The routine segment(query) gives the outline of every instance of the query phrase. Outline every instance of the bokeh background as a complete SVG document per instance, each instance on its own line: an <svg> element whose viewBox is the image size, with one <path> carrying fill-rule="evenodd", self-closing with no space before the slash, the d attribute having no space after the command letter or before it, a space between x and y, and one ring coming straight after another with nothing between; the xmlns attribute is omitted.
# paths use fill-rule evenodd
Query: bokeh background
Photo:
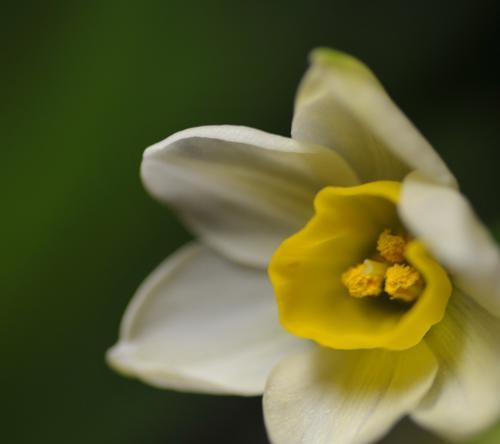
<svg viewBox="0 0 500 444"><path fill-rule="evenodd" d="M143 148L178 130L198 125L226 123L247 125L288 136L295 88L304 71L308 50L319 45L334 47L357 55L372 67L397 102L436 147L458 177L464 191L488 225L500 234L499 116L498 21L498 2L464 0L418 1L214 1L167 0L35 1L1 2L0 34L1 244L0 285L1 399L4 409L0 440L6 443L123 443L267 443L258 399L220 398L156 390L113 373L104 363L104 352L116 339L120 318L137 285L161 260L190 238L171 211L154 202L143 190L137 172ZM405 422L385 442L440 443ZM500 443L500 427L473 441L486 444Z"/></svg>

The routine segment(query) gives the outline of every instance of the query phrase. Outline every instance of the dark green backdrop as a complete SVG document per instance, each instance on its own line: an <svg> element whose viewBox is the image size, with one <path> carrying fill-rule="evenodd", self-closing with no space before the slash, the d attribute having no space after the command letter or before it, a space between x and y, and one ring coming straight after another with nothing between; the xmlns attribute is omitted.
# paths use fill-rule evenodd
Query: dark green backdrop
<svg viewBox="0 0 500 444"><path fill-rule="evenodd" d="M499 227L499 71L493 62L498 58L498 37L495 2L464 0L434 1L180 1L2 1L0 34L1 242L0 282L2 307L0 313L2 403L5 423L0 429L1 443L266 443L258 399L218 398L159 391L115 375L104 365L104 351L115 341L120 318L135 288L157 263L189 238L172 213L151 200L142 189L137 173L143 148L178 130L196 125L225 123L242 124L281 134L288 135L295 87L306 67L306 54L317 45L331 46L357 55L372 67L400 105L431 140L461 181L462 187L488 224ZM409 425L404 425L390 442L400 442ZM413 436L414 442L435 442L429 437ZM494 432L481 442L497 443Z"/></svg>

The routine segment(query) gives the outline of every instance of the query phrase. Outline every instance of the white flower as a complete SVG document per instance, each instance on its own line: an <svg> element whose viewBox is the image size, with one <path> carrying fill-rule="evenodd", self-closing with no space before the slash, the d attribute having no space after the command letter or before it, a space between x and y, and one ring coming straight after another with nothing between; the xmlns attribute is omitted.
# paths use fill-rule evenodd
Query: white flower
<svg viewBox="0 0 500 444"><path fill-rule="evenodd" d="M271 441L276 444L369 443L381 437L405 414L439 435L452 439L466 438L491 425L500 415L500 254L494 242L457 189L456 181L434 150L394 104L369 69L350 56L320 48L312 54L312 64L298 91L291 139L244 127L210 126L184 130L145 150L141 173L146 187L155 198L174 207L199 240L185 247L161 264L138 290L123 319L119 341L107 354L113 368L158 387L218 394L263 395L265 419ZM387 228L401 232L395 239L406 249L402 259L384 259L373 249ZM365 283L354 278L375 277L375 268L380 271L373 296L384 286L390 297L398 299L401 288L414 304L367 296ZM413 281L397 281L391 291L388 268L415 273ZM353 268L365 258L375 267L365 276L361 267ZM271 257L270 274L276 295L266 273ZM281 321L290 334L278 323L277 296ZM317 194L315 216L312 205Z"/></svg>

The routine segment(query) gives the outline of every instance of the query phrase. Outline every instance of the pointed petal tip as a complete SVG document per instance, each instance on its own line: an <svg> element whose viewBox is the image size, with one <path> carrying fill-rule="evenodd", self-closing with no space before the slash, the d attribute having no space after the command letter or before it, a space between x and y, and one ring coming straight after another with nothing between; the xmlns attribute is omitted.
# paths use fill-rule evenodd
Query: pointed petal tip
<svg viewBox="0 0 500 444"><path fill-rule="evenodd" d="M321 46L315 48L310 51L309 55L309 59L310 63L323 63L327 62L333 58L346 56L346 54L340 51L325 46Z"/></svg>
<svg viewBox="0 0 500 444"><path fill-rule="evenodd" d="M300 85L295 104L295 112L292 124L292 137L298 140L319 144L332 148L344 157L361 177L364 182L383 179L401 180L410 170L421 169L436 180L446 185L456 186L456 182L452 174L436 152L389 96L375 75L365 63L350 55L330 48L319 47L311 52L309 58L311 65Z"/></svg>
<svg viewBox="0 0 500 444"><path fill-rule="evenodd" d="M370 78L370 80L381 86L378 80L372 72L363 61L356 57L347 53L334 49L326 47L319 47L312 50L309 55L310 65L318 65L333 68L339 68L352 75L359 75L365 79Z"/></svg>
<svg viewBox="0 0 500 444"><path fill-rule="evenodd" d="M311 50L309 54L309 58L311 62L327 62L335 60L344 59L356 59L353 56L342 51L332 48L325 46L319 46Z"/></svg>
<svg viewBox="0 0 500 444"><path fill-rule="evenodd" d="M105 356L105 362L110 368L118 373L123 376L130 377L134 377L135 373L133 370L133 366L131 361L128 357L130 356L131 352L132 346L128 344L124 344L123 342L118 342L106 351Z"/></svg>
<svg viewBox="0 0 500 444"><path fill-rule="evenodd" d="M222 384L218 382L189 371L188 369L173 369L163 368L154 363L142 360L137 354L137 348L132 344L118 342L107 351L105 355L105 360L109 367L122 376L138 380L159 389L187 392L220 395L257 396L261 396L263 390L250 387L236 387L229 384Z"/></svg>
<svg viewBox="0 0 500 444"><path fill-rule="evenodd" d="M346 60L358 60L351 55L346 53L339 50L324 46L319 46L311 50L309 54L309 59L311 63L328 63L333 61Z"/></svg>

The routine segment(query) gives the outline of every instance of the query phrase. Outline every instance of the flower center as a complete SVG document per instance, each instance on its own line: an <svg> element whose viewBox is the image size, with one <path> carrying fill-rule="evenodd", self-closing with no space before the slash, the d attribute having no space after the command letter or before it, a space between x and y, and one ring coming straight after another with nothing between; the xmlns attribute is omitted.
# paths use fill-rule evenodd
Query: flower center
<svg viewBox="0 0 500 444"><path fill-rule="evenodd" d="M424 282L419 272L405 261L405 254L407 242L402 235L392 235L390 230L386 229L379 236L377 242L377 251L371 259L365 259L363 263L350 268L341 275L343 285L348 289L349 295L356 298L373 297L385 295L390 299L410 303L415 301L421 293L424 287Z"/></svg>
<svg viewBox="0 0 500 444"><path fill-rule="evenodd" d="M311 339L324 346L336 349L357 349L380 348L403 351L419 343L430 328L442 320L452 289L446 271L430 256L422 242L407 235L398 214L401 184L397 182L379 181L352 187L326 187L315 198L315 214L303 228L282 243L273 256L268 271L275 292L281 324L291 333L300 337Z"/></svg>

